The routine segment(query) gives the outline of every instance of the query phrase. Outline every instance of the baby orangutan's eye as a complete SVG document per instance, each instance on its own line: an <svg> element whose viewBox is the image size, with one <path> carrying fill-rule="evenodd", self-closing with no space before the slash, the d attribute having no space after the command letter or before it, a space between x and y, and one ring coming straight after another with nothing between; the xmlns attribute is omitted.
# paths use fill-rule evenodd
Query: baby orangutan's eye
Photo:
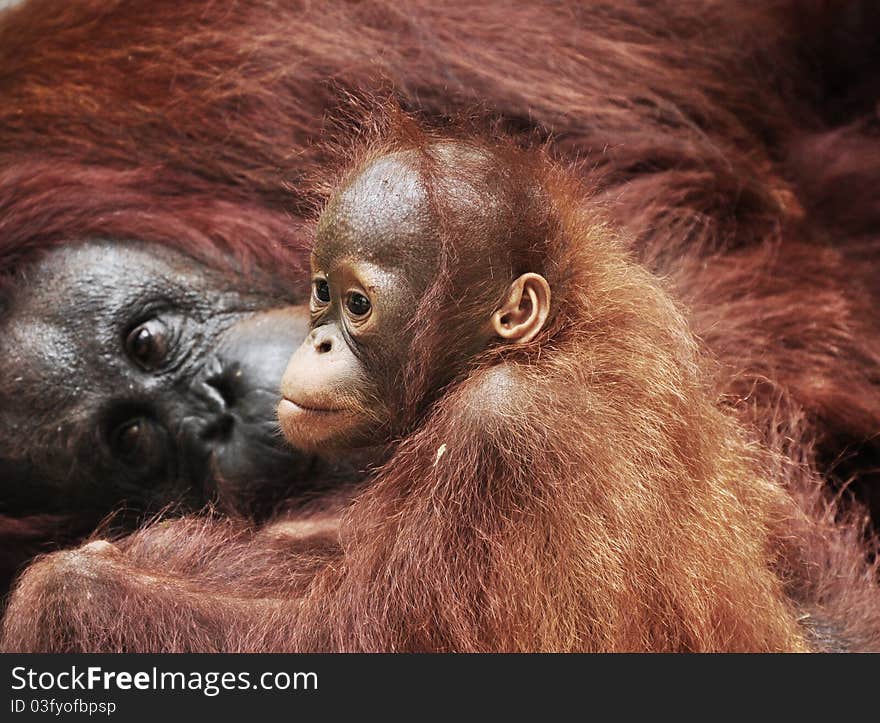
<svg viewBox="0 0 880 723"><path fill-rule="evenodd" d="M313 294L316 300L321 303L329 303L330 299L330 290L328 282L324 279L315 279L313 286Z"/></svg>
<svg viewBox="0 0 880 723"><path fill-rule="evenodd" d="M360 317L366 316L371 311L371 303L367 297L357 292L350 292L346 301L346 305L349 311L353 316Z"/></svg>

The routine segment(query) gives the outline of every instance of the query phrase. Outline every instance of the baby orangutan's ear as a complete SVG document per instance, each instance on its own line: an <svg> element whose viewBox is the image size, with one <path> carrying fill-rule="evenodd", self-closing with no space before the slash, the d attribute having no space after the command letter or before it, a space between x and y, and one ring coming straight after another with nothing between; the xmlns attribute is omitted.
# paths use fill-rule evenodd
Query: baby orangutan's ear
<svg viewBox="0 0 880 723"><path fill-rule="evenodd" d="M550 286L544 277L535 273L526 273L517 278L509 287L504 304L492 316L492 327L497 335L513 343L526 343L534 339L542 329L549 315L551 294Z"/></svg>

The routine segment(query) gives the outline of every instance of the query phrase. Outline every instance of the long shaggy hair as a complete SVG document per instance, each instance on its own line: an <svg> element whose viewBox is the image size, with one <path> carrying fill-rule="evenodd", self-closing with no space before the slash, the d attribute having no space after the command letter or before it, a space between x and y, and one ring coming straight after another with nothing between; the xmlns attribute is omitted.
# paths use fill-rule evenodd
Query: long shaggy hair
<svg viewBox="0 0 880 723"><path fill-rule="evenodd" d="M587 651L740 651L875 649L880 645L880 591L857 530L819 513L824 487L807 460L793 461L791 415L776 420L775 433L745 426L723 398L720 369L694 337L679 307L631 253L582 186L543 155L473 138L458 139L477 161L449 167L449 157L437 156L438 139L408 130L405 136L374 141L359 160L407 150L420 152L443 262L417 313L403 377L412 379L402 413L412 420L390 456L336 516L300 519L290 538L191 521L169 522L111 546L105 543L50 557L30 568L10 606L3 645L8 649L150 650ZM474 271L486 248L505 243L511 272L532 269L545 275L553 291L552 315L540 336L524 347L493 346L466 364L435 352L489 313ZM461 198L476 197L503 220L461 218ZM457 363L440 396L434 386ZM439 329L435 308L451 310Z"/></svg>
<svg viewBox="0 0 880 723"><path fill-rule="evenodd" d="M880 165L874 106L880 20L874 3L789 2L745 3L596 2L588 4L408 3L405 12L387 2L305 4L239 0L219 10L209 2L51 2L32 0L1 15L0 48L0 270L13 270L52 245L89 237L136 238L174 245L219 264L216 249L231 252L235 263L283 270L291 287L302 288L306 237L299 225L313 201L303 180L328 161L319 140L330 125L338 134L358 133L356 117L333 128L326 114L363 90L390 87L403 107L436 120L481 103L500 118L504 131L548 136L557 152L585 163L613 222L625 229L639 258L688 304L691 327L726 361L739 382L730 392L766 408L790 394L814 425L822 469L845 483L854 475L868 498L878 486L868 472L878 465L880 326L876 320L879 207L875 197Z"/></svg>
<svg viewBox="0 0 880 723"><path fill-rule="evenodd" d="M555 155L578 164L589 193L541 171L559 206L560 251L575 272L607 289L594 319L568 318L596 347L579 358L541 354L544 373L577 380L594 368L632 397L628 411L609 388L584 385L569 403L567 383L543 395L566 413L554 421L539 403L540 378L510 388L523 412L511 429L548 466L553 459L597 464L593 522L606 524L606 553L561 518L588 509L582 492L562 486L575 472L533 470L530 496L520 480L477 506L509 504L504 513L428 547L402 534L370 539L373 511L398 504L429 521L426 497L391 499L395 476L387 470L348 513L341 562L323 531L312 555L344 573L292 576L298 562L249 570L244 561L262 553L262 533L196 520L147 529L109 553L50 556L25 576L6 622L9 649L273 649L285 646L369 648L823 649L877 647L875 572L865 564L864 515L847 501L851 490L880 508L880 339L878 275L880 150L875 104L880 15L875 3L771 2L677 4L669 2L408 3L405 11L386 2L306 4L245 0L219 5L209 2L29 2L0 16L0 271L14 273L52 246L98 236L172 244L210 263L265 268L304 293L307 237L303 223L315 201L306 181L331 160L319 138L362 134L357 113L333 124L326 114L362 92L390 89L405 110L439 121L482 103L504 133L546 141ZM424 464L463 420L465 383L439 405L436 420L406 441L397 460L403 470L414 459L444 511L475 499L437 484L445 465L462 470L467 460L448 445L436 471ZM420 558L420 567L442 564L452 589L409 589L398 611L372 608L366 594L378 585L397 587ZM264 602L286 597L294 584L292 609L321 610L322 600L355 600L333 630L306 626L283 633L291 618ZM521 472L486 431L483 465ZM22 525L3 516L0 533L14 541ZM645 475L644 489L628 488L638 467ZM604 597L590 598L594 581L606 582ZM555 444L532 448L550 428ZM559 331L558 344L585 344ZM428 625L442 611L447 629ZM105 613L92 604L104 590ZM260 610L268 627L251 626ZM72 573L60 586L58 569Z"/></svg>

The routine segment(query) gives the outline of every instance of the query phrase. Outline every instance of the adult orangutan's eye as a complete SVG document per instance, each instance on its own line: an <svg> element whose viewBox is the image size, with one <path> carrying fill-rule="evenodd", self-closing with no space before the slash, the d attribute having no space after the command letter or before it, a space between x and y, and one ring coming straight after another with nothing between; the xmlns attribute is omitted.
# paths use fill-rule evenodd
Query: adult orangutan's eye
<svg viewBox="0 0 880 723"><path fill-rule="evenodd" d="M109 432L108 438L109 444L115 456L128 464L153 464L163 453L162 435L154 422L145 417L134 417L119 424Z"/></svg>
<svg viewBox="0 0 880 723"><path fill-rule="evenodd" d="M352 292L347 296L346 305L350 313L357 317L362 317L368 314L371 309L371 303L367 297L357 292Z"/></svg>
<svg viewBox="0 0 880 723"><path fill-rule="evenodd" d="M168 336L165 324L157 319L151 319L135 327L127 336L125 342L125 349L127 354L138 366L147 371L151 371L159 367L167 355L168 349Z"/></svg>
<svg viewBox="0 0 880 723"><path fill-rule="evenodd" d="M316 300L321 303L329 303L330 299L330 290L328 282L324 279L315 279L313 286L313 294Z"/></svg>

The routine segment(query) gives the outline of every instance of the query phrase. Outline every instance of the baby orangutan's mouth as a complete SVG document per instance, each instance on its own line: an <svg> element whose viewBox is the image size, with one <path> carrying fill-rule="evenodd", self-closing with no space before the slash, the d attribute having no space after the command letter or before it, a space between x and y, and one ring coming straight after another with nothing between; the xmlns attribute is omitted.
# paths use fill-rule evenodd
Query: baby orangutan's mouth
<svg viewBox="0 0 880 723"><path fill-rule="evenodd" d="M281 430L288 442L299 450L315 452L321 450L325 450L327 445L341 433L357 426L359 415L349 408L308 406L291 400L285 397L279 403L277 413L278 420Z"/></svg>
<svg viewBox="0 0 880 723"><path fill-rule="evenodd" d="M284 396L279 406L279 416L283 411L286 413L315 413L320 414L339 413L347 411L346 409L338 408L326 408L314 406L303 403L297 402Z"/></svg>

